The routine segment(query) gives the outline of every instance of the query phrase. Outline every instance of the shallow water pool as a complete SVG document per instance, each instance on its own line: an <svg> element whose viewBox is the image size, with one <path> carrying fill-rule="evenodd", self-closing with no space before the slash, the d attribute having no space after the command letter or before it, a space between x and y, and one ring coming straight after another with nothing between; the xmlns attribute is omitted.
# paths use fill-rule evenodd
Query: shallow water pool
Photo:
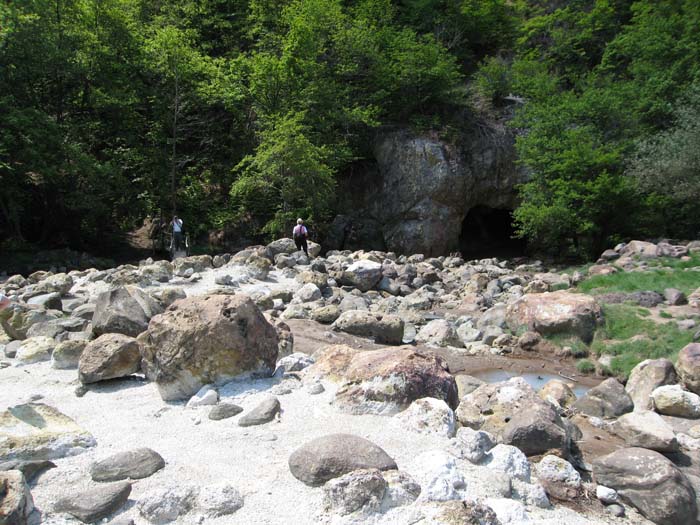
<svg viewBox="0 0 700 525"><path fill-rule="evenodd" d="M563 377L557 374L539 373L528 372L520 373L497 369L475 373L471 375L488 383L492 383L505 381L513 377L522 377L536 390L541 389L546 383L552 379L556 379L567 383L573 383L573 391L579 399L583 395L590 389L590 386L574 383Z"/></svg>

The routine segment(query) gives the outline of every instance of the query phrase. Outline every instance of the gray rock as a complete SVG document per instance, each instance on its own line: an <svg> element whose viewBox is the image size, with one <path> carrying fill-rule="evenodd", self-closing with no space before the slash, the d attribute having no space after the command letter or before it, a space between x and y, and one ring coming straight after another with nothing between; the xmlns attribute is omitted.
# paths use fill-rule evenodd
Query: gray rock
<svg viewBox="0 0 700 525"><path fill-rule="evenodd" d="M458 457L469 461L476 464L482 461L483 459L496 444L494 438L487 432L474 430L468 427L463 427L457 430L456 438L451 444L451 451Z"/></svg>
<svg viewBox="0 0 700 525"><path fill-rule="evenodd" d="M244 506L244 499L236 488L227 484L220 484L218 485L203 487L199 492L197 499L197 508L201 510L208 518L215 518L220 516L231 515Z"/></svg>
<svg viewBox="0 0 700 525"><path fill-rule="evenodd" d="M322 393L326 390L322 383L318 382L315 382L308 386L307 391L310 395L317 395Z"/></svg>
<svg viewBox="0 0 700 525"><path fill-rule="evenodd" d="M156 314L162 313L163 309L158 302L140 289L132 286L119 287L99 295L96 301L95 310L92 321L94 334L99 335L110 333L118 333L134 337L147 329L149 320Z"/></svg>
<svg viewBox="0 0 700 525"><path fill-rule="evenodd" d="M536 471L539 482L541 483L550 497L561 500L572 500L576 498L580 495L582 484L580 475L569 462L556 456L550 455L546 455L536 466Z"/></svg>
<svg viewBox="0 0 700 525"><path fill-rule="evenodd" d="M647 411L636 411L622 416L612 424L612 428L613 432L622 437L629 446L645 448L655 450L661 452L674 452L678 450L679 445L672 428L655 412Z"/></svg>
<svg viewBox="0 0 700 525"><path fill-rule="evenodd" d="M680 385L665 385L659 387L652 392L651 397L653 404L653 408L659 413L665 415L687 418L700 418L700 396L694 393L683 390Z"/></svg>
<svg viewBox="0 0 700 525"><path fill-rule="evenodd" d="M289 459L290 472L299 480L310 486L319 486L327 481L358 469L367 469L390 470L397 468L395 461L382 449L364 438L347 434L330 434L310 441L294 452Z"/></svg>
<svg viewBox="0 0 700 525"><path fill-rule="evenodd" d="M317 322L324 324L331 324L339 317L341 313L340 308L336 305L328 305L312 310L311 315L311 319Z"/></svg>
<svg viewBox="0 0 700 525"><path fill-rule="evenodd" d="M51 292L53 293L42 294L31 298L27 300L27 304L37 306L41 306L47 309L62 310L63 305L61 299L61 294L57 292Z"/></svg>
<svg viewBox="0 0 700 525"><path fill-rule="evenodd" d="M238 421L238 425L243 427L263 424L272 421L279 412L280 410L280 402L275 396L269 396L262 401L254 408L250 411L242 416Z"/></svg>
<svg viewBox="0 0 700 525"><path fill-rule="evenodd" d="M140 479L148 477L164 467L165 463L162 457L156 452L148 448L138 448L116 454L95 463L91 467L91 476L94 481L102 482L117 481L127 479Z"/></svg>
<svg viewBox="0 0 700 525"><path fill-rule="evenodd" d="M632 399L622 385L615 378L609 378L590 390L583 396L574 403L574 407L585 414L592 416L606 418L618 417L633 410L634 406Z"/></svg>
<svg viewBox="0 0 700 525"><path fill-rule="evenodd" d="M643 361L633 368L631 372L625 388L633 401L635 410L651 410L653 407L651 397L652 392L657 388L664 385L671 385L677 382L676 373L672 363L666 358L652 360L648 359Z"/></svg>
<svg viewBox="0 0 700 525"><path fill-rule="evenodd" d="M323 505L325 510L341 515L345 515L362 510L366 512L376 511L380 506L387 487L387 483L379 470L375 469L359 469L328 481L323 488Z"/></svg>
<svg viewBox="0 0 700 525"><path fill-rule="evenodd" d="M379 282L382 276L382 264L368 260L359 260L347 267L343 273L341 279L341 283L352 286L358 289L362 292L366 292L376 286Z"/></svg>
<svg viewBox="0 0 700 525"><path fill-rule="evenodd" d="M677 289L672 288L668 288L664 290L664 295L666 302L670 305L675 306L682 305L687 303L687 298L685 294L681 291Z"/></svg>
<svg viewBox="0 0 700 525"><path fill-rule="evenodd" d="M92 523L106 517L122 507L127 500L131 491L131 484L125 481L97 486L58 500L54 507L54 512L65 512L72 515L85 523Z"/></svg>
<svg viewBox="0 0 700 525"><path fill-rule="evenodd" d="M75 308L71 313L72 317L80 318L88 321L92 320L96 308L95 304L85 304Z"/></svg>
<svg viewBox="0 0 700 525"><path fill-rule="evenodd" d="M219 403L212 408L208 416L210 420L220 420L229 418L235 416L243 411L243 408L239 406L232 403Z"/></svg>
<svg viewBox="0 0 700 525"><path fill-rule="evenodd" d="M664 302L664 297L660 294L656 292L652 291L641 291L639 292L635 292L630 294L630 299L639 305L645 308L652 308Z"/></svg>
<svg viewBox="0 0 700 525"><path fill-rule="evenodd" d="M535 455L545 453L552 450L557 450L564 454L568 453L570 441L563 423L556 411L550 404L542 403L531 407L530 409L517 412L504 427L502 433L503 443L516 446L527 455Z"/></svg>
<svg viewBox="0 0 700 525"><path fill-rule="evenodd" d="M105 334L87 344L81 355L78 368L80 381L84 384L92 383L115 378L123 377L139 371L141 366L141 354L138 342L132 337L116 333L114 334Z"/></svg>
<svg viewBox="0 0 700 525"><path fill-rule="evenodd" d="M683 523L694 523L697 514L696 497L691 484L672 462L657 452L640 448L624 448L593 461L593 471L599 483L617 490L623 501L634 506L647 518L659 525L677 525Z"/></svg>
<svg viewBox="0 0 700 525"><path fill-rule="evenodd" d="M615 503L614 503L612 504L611 504L606 507L606 511L616 517L624 517L625 513L625 510L623 506L619 504Z"/></svg>

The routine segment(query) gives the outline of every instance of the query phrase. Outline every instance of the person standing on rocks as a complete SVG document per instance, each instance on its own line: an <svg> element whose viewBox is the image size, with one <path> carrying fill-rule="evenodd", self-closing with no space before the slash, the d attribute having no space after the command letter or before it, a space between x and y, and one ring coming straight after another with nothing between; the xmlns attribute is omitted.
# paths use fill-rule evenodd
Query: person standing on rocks
<svg viewBox="0 0 700 525"><path fill-rule="evenodd" d="M178 252L183 244L183 221L176 215L174 215L171 224L173 235L173 243L174 253Z"/></svg>
<svg viewBox="0 0 700 525"><path fill-rule="evenodd" d="M293 238L295 242L297 250L303 250L308 258L308 247L307 243L308 231L304 224L302 219L298 217L297 224L293 230Z"/></svg>

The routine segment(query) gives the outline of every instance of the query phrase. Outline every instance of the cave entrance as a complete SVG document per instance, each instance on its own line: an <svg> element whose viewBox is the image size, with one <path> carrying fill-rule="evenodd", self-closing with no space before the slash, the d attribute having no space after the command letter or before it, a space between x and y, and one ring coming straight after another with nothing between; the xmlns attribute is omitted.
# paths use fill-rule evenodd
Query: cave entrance
<svg viewBox="0 0 700 525"><path fill-rule="evenodd" d="M463 221L459 242L460 252L465 259L476 259L494 257L506 258L519 257L525 255L525 242L521 239L513 238L514 233L512 211L504 209L497 209L484 206L476 206L469 211Z"/></svg>

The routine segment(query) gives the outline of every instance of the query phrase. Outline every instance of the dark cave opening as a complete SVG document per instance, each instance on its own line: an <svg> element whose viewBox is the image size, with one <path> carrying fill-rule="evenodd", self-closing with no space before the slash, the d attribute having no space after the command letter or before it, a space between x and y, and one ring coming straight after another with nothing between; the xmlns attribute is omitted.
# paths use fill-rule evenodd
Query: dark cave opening
<svg viewBox="0 0 700 525"><path fill-rule="evenodd" d="M459 242L459 248L462 255L465 259L477 259L491 257L510 258L525 256L525 242L521 239L513 238L514 233L512 211L505 209L497 209L484 206L476 206L469 211L463 221Z"/></svg>

